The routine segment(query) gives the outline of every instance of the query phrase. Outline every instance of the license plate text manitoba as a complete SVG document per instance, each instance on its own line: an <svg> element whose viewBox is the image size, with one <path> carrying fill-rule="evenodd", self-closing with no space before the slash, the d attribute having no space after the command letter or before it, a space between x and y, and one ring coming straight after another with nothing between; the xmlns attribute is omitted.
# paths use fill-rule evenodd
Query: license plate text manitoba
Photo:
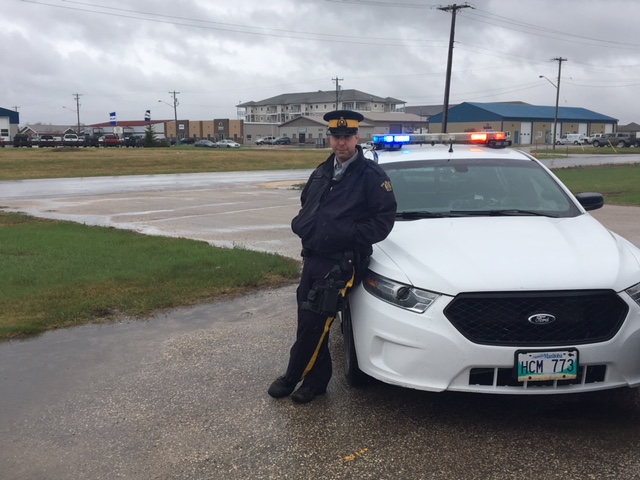
<svg viewBox="0 0 640 480"><path fill-rule="evenodd" d="M559 380L565 380L576 379L578 372L578 353L576 349L571 350L549 351L520 351L516 352L516 363L517 377L518 381L536 381Z"/></svg>

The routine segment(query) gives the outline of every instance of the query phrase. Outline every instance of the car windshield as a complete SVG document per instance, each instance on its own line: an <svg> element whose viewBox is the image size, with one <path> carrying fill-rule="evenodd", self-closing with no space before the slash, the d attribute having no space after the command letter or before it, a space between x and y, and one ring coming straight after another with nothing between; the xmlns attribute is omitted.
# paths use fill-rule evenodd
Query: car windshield
<svg viewBox="0 0 640 480"><path fill-rule="evenodd" d="M382 164L392 183L398 206L398 219L436 218L446 216L465 216L528 215L558 217L570 217L580 215L579 210L552 176L536 163L518 160L498 159L464 160L412 161Z"/></svg>

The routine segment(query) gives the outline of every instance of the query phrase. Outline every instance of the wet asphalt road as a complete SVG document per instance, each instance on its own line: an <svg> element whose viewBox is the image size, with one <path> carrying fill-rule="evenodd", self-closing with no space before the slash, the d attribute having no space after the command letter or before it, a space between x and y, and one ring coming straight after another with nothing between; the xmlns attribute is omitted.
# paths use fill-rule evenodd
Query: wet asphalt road
<svg viewBox="0 0 640 480"><path fill-rule="evenodd" d="M295 314L294 285L276 290L258 292L239 299L164 312L146 321L125 319L115 324L82 327L48 333L33 340L0 344L0 479L149 479L543 479L627 479L640 478L640 394L630 390L566 396L520 397L417 392L376 383L362 389L350 389L342 378L341 337L337 324L331 335L335 373L327 394L308 405L294 405L289 399L273 400L265 392L270 382L283 370L294 333ZM0 207L93 224L113 225L149 233L197 238L219 245L241 245L296 257L300 246L289 230L289 219L297 211L299 192L283 187L306 177L307 171L276 178L241 176L233 180L193 183L165 178L164 187L98 187L88 179L71 192L62 181L47 185L30 183L18 194L16 182L0 182ZM640 246L639 210L631 207L607 207L594 213L606 225ZM264 181L275 182L268 187L255 184ZM63 190L48 191L55 184Z"/></svg>

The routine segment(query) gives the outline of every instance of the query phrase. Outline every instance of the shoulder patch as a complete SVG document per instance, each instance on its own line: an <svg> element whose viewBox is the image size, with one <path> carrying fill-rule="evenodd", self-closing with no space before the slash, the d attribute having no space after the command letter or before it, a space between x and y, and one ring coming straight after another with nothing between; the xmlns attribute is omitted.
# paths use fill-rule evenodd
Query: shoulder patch
<svg viewBox="0 0 640 480"><path fill-rule="evenodd" d="M381 187L385 189L388 193L389 192L393 191L392 185L390 181L388 179L381 184Z"/></svg>

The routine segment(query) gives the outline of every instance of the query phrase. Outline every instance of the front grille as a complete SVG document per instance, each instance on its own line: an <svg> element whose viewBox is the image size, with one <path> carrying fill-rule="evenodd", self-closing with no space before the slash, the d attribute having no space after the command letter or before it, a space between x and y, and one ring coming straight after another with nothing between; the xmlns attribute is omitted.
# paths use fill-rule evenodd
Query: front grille
<svg viewBox="0 0 640 480"><path fill-rule="evenodd" d="M562 292L475 293L466 293L458 295L446 308L444 312L446 316L456 329L469 340L478 344L506 346L542 346L575 345L601 342L612 338L620 328L628 312L628 306L614 291L605 290ZM552 323L534 324L529 321L530 317L537 314L552 315L555 319Z"/></svg>

